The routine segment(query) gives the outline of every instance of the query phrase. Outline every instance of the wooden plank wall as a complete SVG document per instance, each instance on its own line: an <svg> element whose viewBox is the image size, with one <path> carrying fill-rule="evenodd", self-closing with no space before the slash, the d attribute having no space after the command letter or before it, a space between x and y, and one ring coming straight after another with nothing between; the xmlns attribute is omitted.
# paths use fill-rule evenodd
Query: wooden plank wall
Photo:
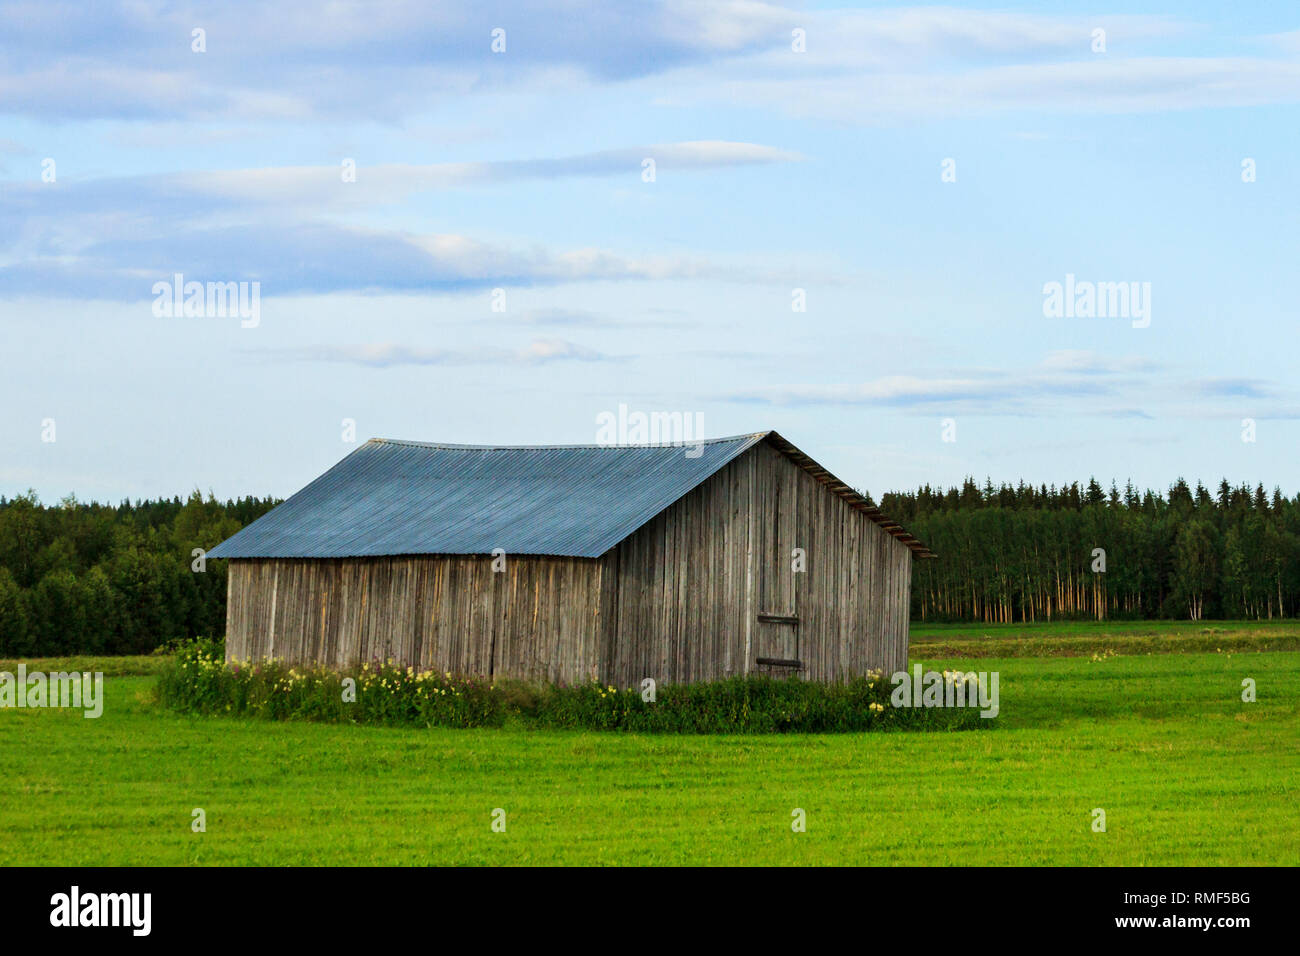
<svg viewBox="0 0 1300 956"><path fill-rule="evenodd" d="M800 678L837 681L879 667L889 672L906 669L912 552L771 446L762 443L737 459L620 544L606 558L615 583L604 593L608 679L620 686L636 686L646 676L665 684L709 680L752 671L776 672L756 665L755 657L787 657L794 647L804 666ZM759 622L759 613L798 616L798 625ZM806 571L793 572L792 551L805 549Z"/></svg>
<svg viewBox="0 0 1300 956"><path fill-rule="evenodd" d="M755 459L743 454L615 547L605 558L616 583L606 594L607 680L620 687L638 686L646 676L666 684L718 679L746 672L747 642L752 618L751 499Z"/></svg>
<svg viewBox="0 0 1300 956"><path fill-rule="evenodd" d="M491 556L409 556L334 560L231 560L229 570L226 658L253 659L272 657L292 663L318 662L337 667L391 659L409 665L467 675L504 676L553 681L574 681L599 676L602 651L600 620L602 565L597 559L507 556L505 572L493 573Z"/></svg>
<svg viewBox="0 0 1300 956"><path fill-rule="evenodd" d="M746 455L756 460L754 475L759 488L776 486L780 492L758 491L756 500L776 500L776 513L755 515L755 523L770 522L777 528L776 546L756 558L793 582L798 635L798 656L804 666L802 678L825 681L844 679L877 667L889 672L906 669L911 565L911 551L771 446L762 443ZM791 550L804 549L806 570L798 574L791 568Z"/></svg>

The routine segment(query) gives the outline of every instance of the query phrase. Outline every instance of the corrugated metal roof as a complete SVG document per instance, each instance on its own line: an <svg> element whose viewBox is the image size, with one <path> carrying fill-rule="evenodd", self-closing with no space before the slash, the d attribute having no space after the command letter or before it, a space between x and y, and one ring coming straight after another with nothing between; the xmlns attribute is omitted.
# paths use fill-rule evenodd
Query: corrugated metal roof
<svg viewBox="0 0 1300 956"><path fill-rule="evenodd" d="M475 446L372 439L292 497L209 552L211 558L332 558L416 554L487 554L500 547L507 553L597 558L751 447L766 440L920 556L932 557L926 547L882 515L863 498L773 431L698 442L666 445L578 446Z"/></svg>
<svg viewBox="0 0 1300 956"><path fill-rule="evenodd" d="M761 433L682 445L501 447L434 444L372 439L298 493L209 552L212 558L329 558L409 554L487 554L500 547L508 553L598 557L764 437Z"/></svg>

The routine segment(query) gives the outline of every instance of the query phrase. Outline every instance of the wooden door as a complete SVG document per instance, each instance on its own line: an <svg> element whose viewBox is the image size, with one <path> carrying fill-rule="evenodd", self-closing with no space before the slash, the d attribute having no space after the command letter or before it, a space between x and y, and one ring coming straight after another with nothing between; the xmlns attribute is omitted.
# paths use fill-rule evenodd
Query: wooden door
<svg viewBox="0 0 1300 956"><path fill-rule="evenodd" d="M798 484L795 470L783 456L773 452L758 471L758 491L755 515L758 545L755 553L758 561L757 602L757 619L753 622L752 659L754 672L780 677L796 676L803 666L799 656L799 616L793 552L796 547L796 525Z"/></svg>

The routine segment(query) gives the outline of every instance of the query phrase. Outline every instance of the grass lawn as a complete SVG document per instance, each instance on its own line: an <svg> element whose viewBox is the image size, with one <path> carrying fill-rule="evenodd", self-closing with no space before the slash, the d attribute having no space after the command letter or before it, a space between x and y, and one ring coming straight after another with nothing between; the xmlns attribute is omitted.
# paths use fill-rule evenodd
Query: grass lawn
<svg viewBox="0 0 1300 956"><path fill-rule="evenodd" d="M125 655L119 656L87 655L18 659L0 659L0 672L17 673L19 664L25 662L28 670L47 673L100 672L106 677L123 676L152 675L159 674L172 658L167 655Z"/></svg>
<svg viewBox="0 0 1300 956"><path fill-rule="evenodd" d="M945 624L930 624L913 621L909 631L913 643L941 637L1011 637L1020 638L1039 635L1058 637L1109 636L1160 636L1183 637L1213 634L1266 635L1300 635L1300 619L1279 618L1268 620L1191 621L1187 620L1080 620L1047 622L985 623L960 622Z"/></svg>
<svg viewBox="0 0 1300 956"><path fill-rule="evenodd" d="M1108 650L1125 654L1170 653L1205 651L1300 650L1300 621L1279 619L1271 621L1100 621L1078 621L1047 623L913 625L910 630L911 647L919 654L950 657L1087 656Z"/></svg>
<svg viewBox="0 0 1300 956"><path fill-rule="evenodd" d="M587 732L412 730L175 716L151 703L152 676L108 677L104 717L90 721L71 711L0 709L0 864L776 864L1295 864L1300 851L1300 652L1228 652L1106 657L984 658L965 666L1001 672L1001 714L991 732L749 737L638 736ZM1257 680L1259 702L1240 701L1243 677ZM191 833L191 809L206 810L207 832ZM791 833L791 810L806 810L807 833ZM1090 831L1095 807L1106 809L1108 833ZM491 832L491 811L506 810L507 832ZM952 667L957 661L926 659L927 666Z"/></svg>

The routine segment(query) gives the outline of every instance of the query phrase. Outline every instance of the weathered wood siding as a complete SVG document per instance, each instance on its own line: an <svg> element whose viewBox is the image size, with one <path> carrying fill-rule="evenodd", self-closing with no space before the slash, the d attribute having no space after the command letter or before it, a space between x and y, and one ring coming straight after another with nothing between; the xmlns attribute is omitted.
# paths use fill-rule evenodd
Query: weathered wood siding
<svg viewBox="0 0 1300 956"><path fill-rule="evenodd" d="M793 580L799 660L804 667L799 676L814 680L839 680L877 668L890 672L906 669L910 601L911 551L812 476L766 445L760 445L750 453L768 465L758 469L760 483L776 482L783 491L777 500L779 537L771 562L779 574ZM791 555L794 548L802 549L806 564L803 573L793 573Z"/></svg>
<svg viewBox="0 0 1300 956"><path fill-rule="evenodd" d="M505 571L493 573L491 556L403 556L334 560L231 560L229 570L226 658L253 659L272 657L292 663L318 662L336 667L389 658L402 663L458 674L572 681L600 675L600 621L602 563L593 559L507 556Z"/></svg>
<svg viewBox="0 0 1300 956"><path fill-rule="evenodd" d="M620 687L636 686L647 676L662 684L710 680L745 673L753 602L753 563L750 551L750 524L753 463L747 454L736 459L615 547L604 557L613 583L606 593L606 679Z"/></svg>
<svg viewBox="0 0 1300 956"><path fill-rule="evenodd" d="M771 446L762 443L734 461L625 540L606 556L613 585L606 588L607 681L632 687L648 676L662 683L701 681L752 672L791 674L790 668L758 665L758 658L801 661L800 678L837 681L878 667L890 672L906 668L911 565L911 551ZM804 550L805 571L794 571L794 549Z"/></svg>

